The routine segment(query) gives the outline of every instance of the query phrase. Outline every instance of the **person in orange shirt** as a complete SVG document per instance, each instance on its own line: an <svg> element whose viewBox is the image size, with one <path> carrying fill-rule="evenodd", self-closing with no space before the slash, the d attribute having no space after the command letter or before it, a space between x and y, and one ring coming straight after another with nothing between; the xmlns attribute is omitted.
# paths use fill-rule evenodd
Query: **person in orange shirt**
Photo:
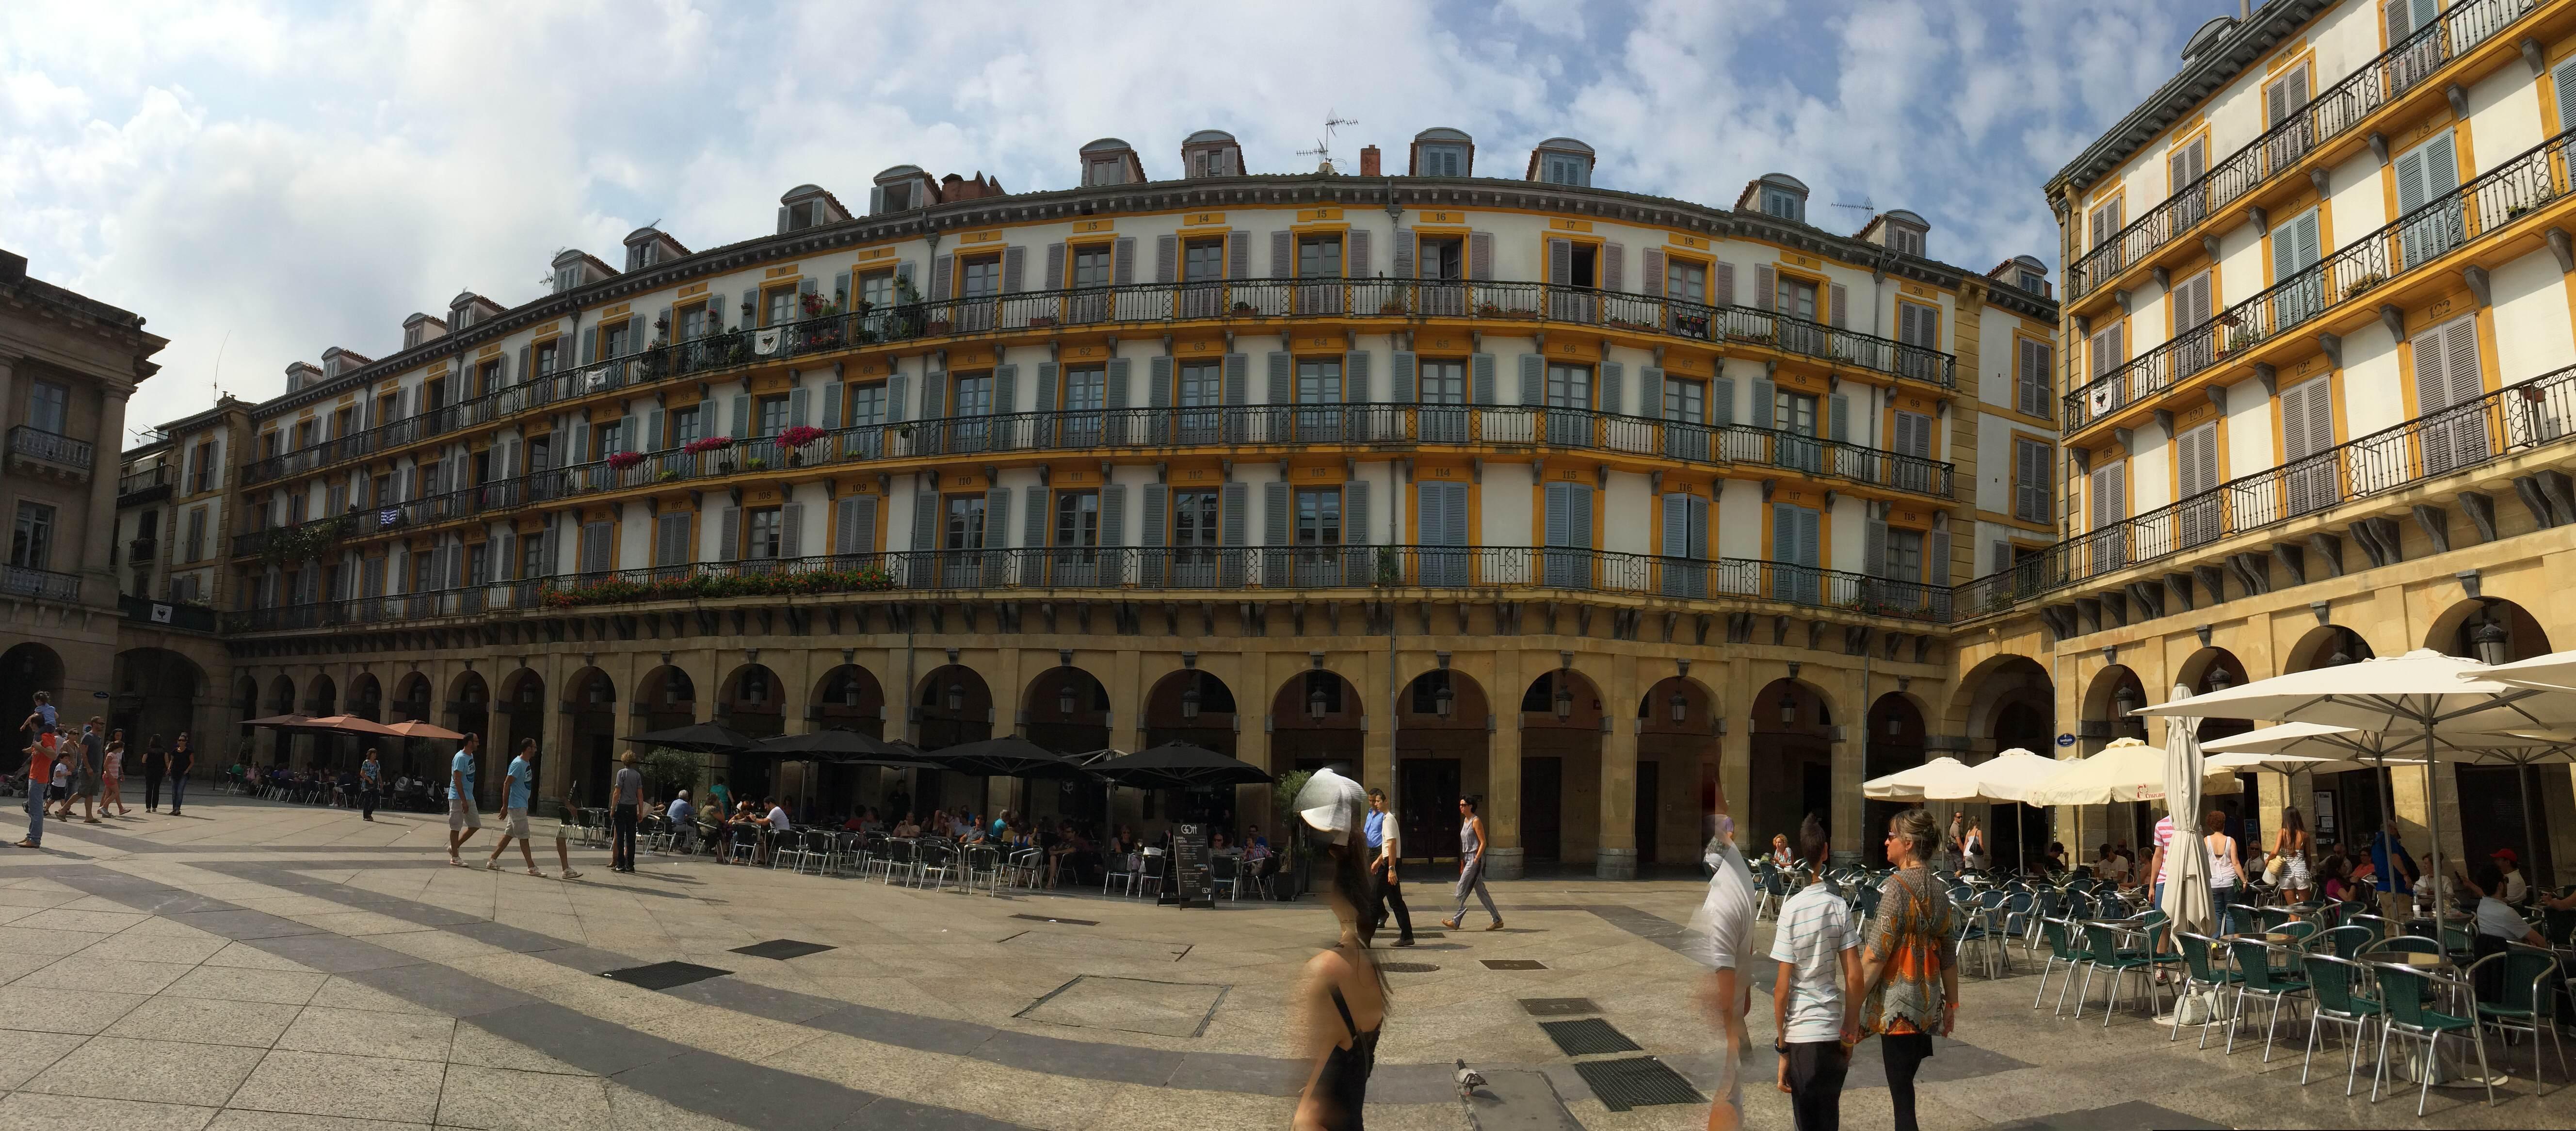
<svg viewBox="0 0 2576 1131"><path fill-rule="evenodd" d="M55 753L55 732L41 732L26 750L29 758L26 768L28 798L26 808L29 820L27 836L17 846L24 848L40 848L47 794Z"/></svg>

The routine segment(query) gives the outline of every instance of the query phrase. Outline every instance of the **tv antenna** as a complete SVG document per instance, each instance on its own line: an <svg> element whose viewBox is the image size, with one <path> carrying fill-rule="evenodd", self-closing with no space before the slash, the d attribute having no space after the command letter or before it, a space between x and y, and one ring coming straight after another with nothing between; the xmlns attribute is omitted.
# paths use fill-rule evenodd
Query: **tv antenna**
<svg viewBox="0 0 2576 1131"><path fill-rule="evenodd" d="M1865 195L1863 201L1857 204L1835 202L1831 207L1860 211L1873 218L1878 212L1872 200Z"/></svg>
<svg viewBox="0 0 2576 1131"><path fill-rule="evenodd" d="M1339 126L1359 124L1357 120L1337 118L1336 111L1329 110L1324 126L1324 133L1314 149L1297 151L1298 156L1316 156L1319 160L1318 172L1335 172L1329 148L1335 128Z"/></svg>

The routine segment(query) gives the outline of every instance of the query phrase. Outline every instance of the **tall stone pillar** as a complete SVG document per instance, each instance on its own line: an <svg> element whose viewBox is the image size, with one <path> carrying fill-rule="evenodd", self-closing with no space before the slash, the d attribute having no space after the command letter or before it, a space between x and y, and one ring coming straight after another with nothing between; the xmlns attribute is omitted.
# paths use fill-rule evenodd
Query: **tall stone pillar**
<svg viewBox="0 0 2576 1131"><path fill-rule="evenodd" d="M1521 736L1518 707L1523 686L1519 652L1507 648L1494 651L1494 668L1484 688L1488 709L1488 732L1486 739L1488 790L1481 809L1489 841L1485 866L1487 877L1498 880L1519 879L1526 873L1522 823Z"/></svg>
<svg viewBox="0 0 2576 1131"><path fill-rule="evenodd" d="M1364 729L1360 765L1363 785L1386 788L1390 799L1397 799L1397 777L1395 769L1395 746L1398 705L1388 689L1392 667L1386 654L1376 649L1362 654L1358 663L1350 667L1357 677L1350 680L1359 698Z"/></svg>
<svg viewBox="0 0 2576 1131"><path fill-rule="evenodd" d="M1267 692L1259 687L1265 677L1259 653L1247 651L1240 655L1231 672L1213 669L1210 674L1226 683L1235 699L1235 757L1272 775L1274 779L1286 773L1286 767L1273 764L1271 738L1267 725ZM1270 834L1274 848L1286 845L1285 838L1301 835L1293 814L1280 814L1273 783L1239 787L1237 796L1238 814L1258 814L1257 822L1268 828L1278 826ZM1203 669L1208 666L1209 655L1202 653L1198 661Z"/></svg>
<svg viewBox="0 0 2576 1131"><path fill-rule="evenodd" d="M1612 657L1610 685L1603 689L1605 732L1602 737L1599 848L1596 854L1596 876L1603 879L1628 880L1636 878L1638 851L1635 839L1638 733L1632 705L1638 700L1636 657L1624 654Z"/></svg>
<svg viewBox="0 0 2576 1131"><path fill-rule="evenodd" d="M1867 689L1858 672L1846 672L1846 701L1852 705L1829 748L1832 795L1827 817L1833 850L1830 859L1835 865L1857 865L1863 860L1860 848L1869 831L1863 828L1865 811L1862 784L1865 777L1865 760L1870 702Z"/></svg>
<svg viewBox="0 0 2576 1131"><path fill-rule="evenodd" d="M79 569L84 578L83 603L114 608L121 589L111 564L114 547L124 418L130 391L109 387L102 389L99 424L94 443L87 512ZM105 689L110 678L105 670L95 674L96 687Z"/></svg>

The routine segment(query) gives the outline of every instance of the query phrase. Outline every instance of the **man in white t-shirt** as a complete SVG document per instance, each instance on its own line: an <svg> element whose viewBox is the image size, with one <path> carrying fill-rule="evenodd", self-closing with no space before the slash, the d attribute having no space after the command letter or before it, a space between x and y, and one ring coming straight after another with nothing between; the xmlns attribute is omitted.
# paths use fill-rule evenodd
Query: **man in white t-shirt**
<svg viewBox="0 0 2576 1131"><path fill-rule="evenodd" d="M1745 1019L1750 1003L1753 919L1757 908L1757 895L1751 871L1734 840L1735 829L1721 784L1715 796L1715 830L1702 859L1713 871L1702 908L1694 914L1688 928L1704 937L1699 956L1714 968L1704 983L1700 1004L1718 1029L1724 1043L1720 1056L1722 1069L1708 1126L1714 1131L1729 1131L1742 1125L1740 1065L1745 1046Z"/></svg>
<svg viewBox="0 0 2576 1131"><path fill-rule="evenodd" d="M1785 1059L1796 1125L1801 1128L1838 1127L1839 1099L1849 1064L1851 1044L1858 1040L1858 992L1863 976L1859 944L1840 885L1818 881L1805 887L1781 908L1771 958L1780 963L1774 994L1775 1049ZM1828 842L1820 820L1811 814L1802 825L1799 849L1799 866L1820 874L1827 855Z"/></svg>
<svg viewBox="0 0 2576 1131"><path fill-rule="evenodd" d="M2129 861L2117 853L2110 844L2106 843L2100 847L2100 857L2096 865L2097 876L2100 880L2124 887L2129 877Z"/></svg>

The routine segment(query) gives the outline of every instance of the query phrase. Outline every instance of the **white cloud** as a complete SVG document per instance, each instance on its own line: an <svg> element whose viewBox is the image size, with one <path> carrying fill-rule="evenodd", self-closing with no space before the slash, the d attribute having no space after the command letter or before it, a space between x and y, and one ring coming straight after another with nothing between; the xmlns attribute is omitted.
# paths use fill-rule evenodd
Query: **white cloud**
<svg viewBox="0 0 2576 1131"><path fill-rule="evenodd" d="M1176 176L1178 139L1201 127L1231 130L1255 172L1302 169L1328 110L1360 123L1338 131L1333 151L1350 166L1370 143L1399 171L1413 132L1442 124L1475 134L1483 174L1518 177L1530 144L1558 133L1584 138L1601 154L1595 183L1727 207L1747 178L1778 169L1814 185L1819 225L1850 231L1860 219L1824 205L1865 198L1932 219L1936 254L1975 270L2024 250L2051 259L2055 233L2038 187L2073 152L2170 74L2183 29L2164 14L2098 0L1866 0L1822 13L1781 0L1459 8L1342 0L1290 9L1212 9L1151 0L1110 11L1039 4L773 7L722 0L576 0L540 6L430 2L294 10L258 0L180 6L0 5L0 245L29 256L32 273L143 313L173 343L128 414L138 424L169 419L207 404L220 349L222 386L251 397L275 394L283 366L336 344L381 357L406 317L470 288L510 304L533 298L553 250L575 245L612 259L623 233L654 218L691 247L710 248L768 232L779 193L810 180L859 205L874 172L895 164L997 176L1014 192L1072 185L1075 148L1100 135L1129 139L1154 177Z"/></svg>

